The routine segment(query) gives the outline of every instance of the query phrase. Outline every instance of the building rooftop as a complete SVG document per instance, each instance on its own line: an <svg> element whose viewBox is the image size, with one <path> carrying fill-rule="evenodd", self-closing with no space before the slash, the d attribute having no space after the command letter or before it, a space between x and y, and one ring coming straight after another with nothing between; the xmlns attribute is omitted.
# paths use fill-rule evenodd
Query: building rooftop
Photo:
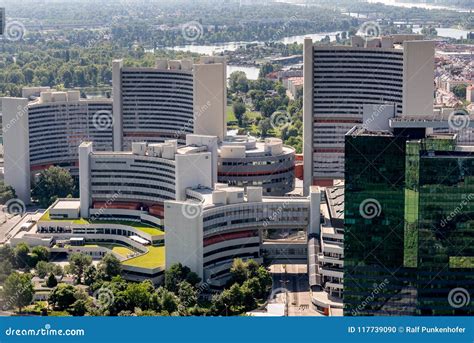
<svg viewBox="0 0 474 343"><path fill-rule="evenodd" d="M58 200L51 208L51 209L58 210L79 210L80 208L80 200L72 199L74 200Z"/></svg>
<svg viewBox="0 0 474 343"><path fill-rule="evenodd" d="M266 154L273 155L285 154L294 153L295 149L289 146L283 145L282 139L276 138L266 138L264 142L257 141L256 137L241 135L237 135L233 136L228 136L224 137L223 141L219 145L219 152L222 153L223 151L232 147L238 147L245 146L245 155L250 157L253 155L257 156Z"/></svg>
<svg viewBox="0 0 474 343"><path fill-rule="evenodd" d="M344 220L344 180L336 180L333 187L328 187L325 193L329 204L329 208L330 214L332 219L339 219Z"/></svg>
<svg viewBox="0 0 474 343"><path fill-rule="evenodd" d="M278 197L274 196L262 196L262 187L231 187L225 184L216 183L214 189L204 187L188 188L186 192L188 199L187 201L192 202L201 203L204 208L223 206L224 205L262 202L266 203L279 202L284 201L288 203L295 202L307 201L307 197L297 196L282 196Z"/></svg>
<svg viewBox="0 0 474 343"><path fill-rule="evenodd" d="M353 128L346 133L346 135L351 136L380 136L393 137L393 133L392 132L383 130L379 131L367 130L366 128L359 126L354 126Z"/></svg>

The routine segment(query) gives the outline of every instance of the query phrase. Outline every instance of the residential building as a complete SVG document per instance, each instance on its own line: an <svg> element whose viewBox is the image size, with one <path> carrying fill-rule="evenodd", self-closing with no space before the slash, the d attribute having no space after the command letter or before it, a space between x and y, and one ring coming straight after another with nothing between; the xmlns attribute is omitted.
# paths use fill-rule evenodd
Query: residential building
<svg viewBox="0 0 474 343"><path fill-rule="evenodd" d="M305 39L304 48L304 159L305 163L304 178L304 186L307 193L311 184L331 186L334 179L344 179L344 136L354 125L361 124L364 112L364 105L377 104L388 104L394 107L393 115L430 115L433 109L434 42L422 40L421 35L395 35L367 40L358 37L353 37L351 46L314 46L310 38Z"/></svg>

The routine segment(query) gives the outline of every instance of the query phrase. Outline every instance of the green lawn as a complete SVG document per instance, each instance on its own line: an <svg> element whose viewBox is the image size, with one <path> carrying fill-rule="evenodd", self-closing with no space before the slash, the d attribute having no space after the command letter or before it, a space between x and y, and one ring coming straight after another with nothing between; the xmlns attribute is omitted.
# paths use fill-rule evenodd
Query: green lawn
<svg viewBox="0 0 474 343"><path fill-rule="evenodd" d="M234 113L231 105L228 105L227 108L227 122L236 122L237 120Z"/></svg>
<svg viewBox="0 0 474 343"><path fill-rule="evenodd" d="M89 220L89 223L94 224L102 223L106 224L110 224L125 225L130 226L143 232L152 235L164 235L164 231L161 230L150 225L138 221L126 220Z"/></svg>
<svg viewBox="0 0 474 343"><path fill-rule="evenodd" d="M257 111L247 111L245 115L250 121L250 119L254 119L261 118L262 117L261 113Z"/></svg>
<svg viewBox="0 0 474 343"><path fill-rule="evenodd" d="M70 222L76 224L84 224L84 225L89 223L89 221L85 219L81 218L77 219L59 219L53 218L55 219L50 218L50 214L49 211L46 211L42 216L39 221L49 221L66 222Z"/></svg>
<svg viewBox="0 0 474 343"><path fill-rule="evenodd" d="M124 257L126 257L130 254L134 253L135 252L123 246L116 246L112 248L112 251Z"/></svg>
<svg viewBox="0 0 474 343"><path fill-rule="evenodd" d="M75 219L51 219L48 211L43 214L39 221L68 222L79 225L96 224L100 223L105 224L109 224L126 225L134 228L148 234L153 235L164 235L164 231L152 226L138 221L128 220L92 220L83 218Z"/></svg>
<svg viewBox="0 0 474 343"><path fill-rule="evenodd" d="M152 246L147 246L149 251L143 255L128 260L123 262L123 265L138 267L151 269L159 267L165 267L165 246L156 247Z"/></svg>

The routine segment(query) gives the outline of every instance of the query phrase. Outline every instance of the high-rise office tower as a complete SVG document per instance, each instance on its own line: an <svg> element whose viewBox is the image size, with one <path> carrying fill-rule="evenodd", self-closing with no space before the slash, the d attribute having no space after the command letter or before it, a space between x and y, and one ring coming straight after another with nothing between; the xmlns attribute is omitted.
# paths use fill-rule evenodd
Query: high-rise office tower
<svg viewBox="0 0 474 343"><path fill-rule="evenodd" d="M112 101L108 99L81 99L78 91L57 92L46 87L29 87L22 89L22 98L2 98L3 115L4 173L5 183L11 186L15 189L17 197L27 204L30 202L30 191L32 175L54 165L68 169L74 177L78 175L78 156L77 147L85 140L92 140L96 150L112 150Z"/></svg>
<svg viewBox="0 0 474 343"><path fill-rule="evenodd" d="M474 148L458 145L454 134L420 135L422 128L393 133L388 131L373 132L360 128L355 128L347 134L345 144L346 163L345 197L344 286L344 315L465 315L474 313L474 249Z"/></svg>
<svg viewBox="0 0 474 343"><path fill-rule="evenodd" d="M385 104L392 105L394 115L432 115L433 102L434 42L424 41L420 35L395 35L366 41L360 37L353 37L351 46L314 46L310 38L305 39L304 50L304 187L306 192L311 184L331 186L334 179L344 179L344 135L355 125L362 123L365 105L376 104ZM365 114L377 116L377 113Z"/></svg>
<svg viewBox="0 0 474 343"><path fill-rule="evenodd" d="M124 67L121 59L113 62L114 135L114 150L130 150L132 141L163 142L168 139L177 139L179 144L184 144L186 134L192 133L210 135L214 135L222 139L226 131L225 111L226 105L226 68L225 57L203 57L199 63L194 64L192 60L171 61L158 59L154 68Z"/></svg>

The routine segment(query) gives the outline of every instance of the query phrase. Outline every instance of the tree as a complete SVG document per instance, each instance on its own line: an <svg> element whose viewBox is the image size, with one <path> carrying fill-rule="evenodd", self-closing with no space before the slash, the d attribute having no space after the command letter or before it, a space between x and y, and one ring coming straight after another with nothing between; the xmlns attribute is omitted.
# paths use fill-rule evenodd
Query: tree
<svg viewBox="0 0 474 343"><path fill-rule="evenodd" d="M12 263L8 260L0 260L0 283L3 283L5 280L11 273L13 269L13 267Z"/></svg>
<svg viewBox="0 0 474 343"><path fill-rule="evenodd" d="M35 259L38 261L48 261L50 256L50 252L49 251L46 247L41 246L37 246L32 249L31 254L35 255Z"/></svg>
<svg viewBox="0 0 474 343"><path fill-rule="evenodd" d="M452 90L453 94L458 98L462 100L466 99L466 85L457 85L452 88Z"/></svg>
<svg viewBox="0 0 474 343"><path fill-rule="evenodd" d="M274 68L272 64L270 63L265 63L260 67L259 74L259 78L263 78L268 74L274 71Z"/></svg>
<svg viewBox="0 0 474 343"><path fill-rule="evenodd" d="M127 298L130 310L137 308L144 310L150 309L150 301L151 295L154 290L153 285L149 279L140 283L132 283L128 284L125 294Z"/></svg>
<svg viewBox="0 0 474 343"><path fill-rule="evenodd" d="M194 287L200 283L201 282L201 278L194 272L190 271L189 272L186 276L185 281L189 283L190 285Z"/></svg>
<svg viewBox="0 0 474 343"><path fill-rule="evenodd" d="M233 103L233 111L237 119L239 126L242 126L242 123L244 115L246 111L246 107L244 103L241 101L237 101Z"/></svg>
<svg viewBox="0 0 474 343"><path fill-rule="evenodd" d="M236 71L232 73L231 73L229 77L229 86L230 90L234 93L239 92L245 93L249 90L249 85L247 77L244 71Z"/></svg>
<svg viewBox="0 0 474 343"><path fill-rule="evenodd" d="M36 265L35 269L36 271L36 275L41 278L45 278L48 274L52 272L53 268L52 264L45 261L39 261Z"/></svg>
<svg viewBox="0 0 474 343"><path fill-rule="evenodd" d="M22 310L22 308L30 304L33 298L34 290L33 285L31 281L31 275L26 273L22 274L15 272L7 277L3 286L3 296L5 304L9 305L9 307L18 307L20 313Z"/></svg>
<svg viewBox="0 0 474 343"><path fill-rule="evenodd" d="M69 308L76 300L75 295L75 287L71 285L61 283L54 289L49 298L48 301L51 304L56 308L60 310L65 310Z"/></svg>
<svg viewBox="0 0 474 343"><path fill-rule="evenodd" d="M197 303L197 291L186 281L184 281L179 284L178 297L180 301L181 304L186 308L192 307L196 305Z"/></svg>
<svg viewBox="0 0 474 343"><path fill-rule="evenodd" d="M56 287L58 283L56 278L54 274L52 273L50 273L48 279L46 281L46 286L50 288L52 288Z"/></svg>
<svg viewBox="0 0 474 343"><path fill-rule="evenodd" d="M92 258L88 255L86 255L82 253L74 253L70 255L69 260L69 266L72 274L76 275L76 280L77 284L82 282L82 277L86 268L92 264Z"/></svg>
<svg viewBox="0 0 474 343"><path fill-rule="evenodd" d="M39 203L43 208L49 207L57 198L64 198L72 195L74 191L74 182L69 172L65 169L56 166L52 166L47 169L40 172L39 176L33 187L32 195Z"/></svg>
<svg viewBox="0 0 474 343"><path fill-rule="evenodd" d="M179 301L175 294L161 287L157 290L157 292L161 311L165 311L170 314L171 314L176 311L177 311Z"/></svg>
<svg viewBox="0 0 474 343"><path fill-rule="evenodd" d="M71 309L68 311L74 316L83 316L85 315L87 311L87 307L89 303L87 300L82 299L78 299L71 305Z"/></svg>
<svg viewBox="0 0 474 343"><path fill-rule="evenodd" d="M109 253L107 253L103 258L99 265L100 270L104 273L105 277L106 280L110 280L115 276L120 275L121 271L121 263L113 254Z"/></svg>
<svg viewBox="0 0 474 343"><path fill-rule="evenodd" d="M30 250L29 246L25 243L20 243L15 247L14 251L15 259L15 265L19 268L24 268L28 266L29 262L29 256Z"/></svg>
<svg viewBox="0 0 474 343"><path fill-rule="evenodd" d="M62 269L61 265L57 264L53 264L52 269L52 273L56 276L63 276L64 274L63 267Z"/></svg>
<svg viewBox="0 0 474 343"><path fill-rule="evenodd" d="M262 136L263 137L267 136L268 132L272 127L271 122L269 118L265 118L261 119L258 126Z"/></svg>
<svg viewBox="0 0 474 343"><path fill-rule="evenodd" d="M8 200L15 198L16 198L16 194L14 189L10 186L5 185L4 180L0 181L0 202L1 204L5 204Z"/></svg>
<svg viewBox="0 0 474 343"><path fill-rule="evenodd" d="M93 265L91 265L87 267L84 272L84 284L89 286L91 285L98 280L98 273L96 267Z"/></svg>
<svg viewBox="0 0 474 343"><path fill-rule="evenodd" d="M236 283L240 285L244 283L247 279L248 278L247 269L247 264L242 260L243 259L237 258L233 260L233 263L230 270L231 276L231 281L232 283Z"/></svg>

